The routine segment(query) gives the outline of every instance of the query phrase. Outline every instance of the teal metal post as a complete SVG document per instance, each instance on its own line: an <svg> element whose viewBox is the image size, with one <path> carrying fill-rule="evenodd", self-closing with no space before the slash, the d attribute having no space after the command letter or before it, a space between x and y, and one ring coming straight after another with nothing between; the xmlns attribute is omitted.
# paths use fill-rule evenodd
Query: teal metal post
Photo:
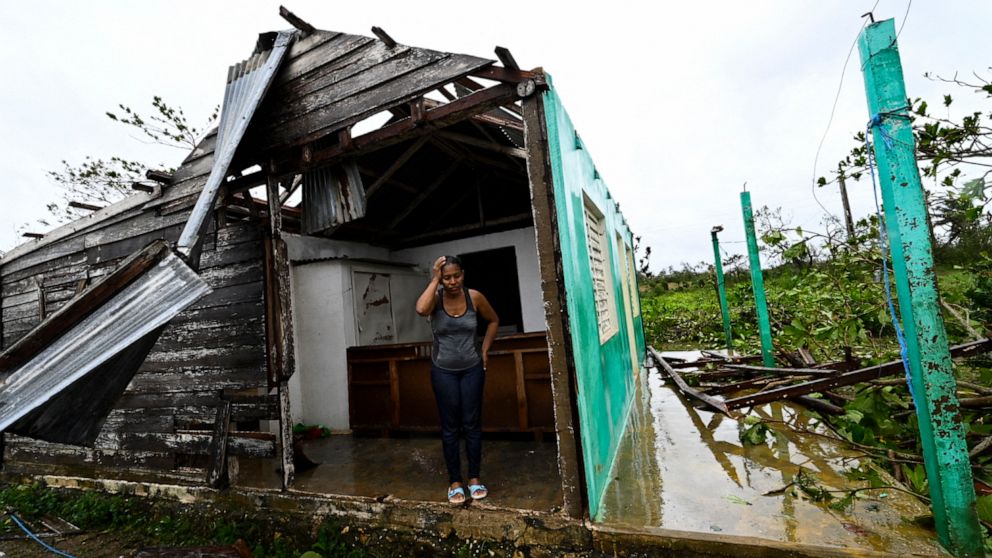
<svg viewBox="0 0 992 558"><path fill-rule="evenodd" d="M916 407L936 527L941 541L955 556L984 556L969 457L960 420L953 367L939 304L925 200L915 156L914 136L907 112L907 100L894 23L891 19L867 25L858 42L871 121L888 237Z"/></svg>
<svg viewBox="0 0 992 558"><path fill-rule="evenodd" d="M732 356L734 354L732 340L732 332L728 305L725 286L725 279L722 266L722 260L719 246L718 233L723 230L723 226L716 226L711 229L711 236L714 254L717 293L720 305L722 319L725 339L728 355Z"/></svg>
<svg viewBox="0 0 992 558"><path fill-rule="evenodd" d="M763 363L765 367L775 367L768 310L765 295L761 266L754 226L752 206L749 192L745 191L740 195L749 256L749 260L760 338Z"/></svg>

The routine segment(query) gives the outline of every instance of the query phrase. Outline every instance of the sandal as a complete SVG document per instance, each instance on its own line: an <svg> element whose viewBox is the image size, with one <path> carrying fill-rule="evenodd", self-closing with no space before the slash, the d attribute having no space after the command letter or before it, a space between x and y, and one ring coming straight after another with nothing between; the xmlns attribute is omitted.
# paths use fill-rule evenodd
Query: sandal
<svg viewBox="0 0 992 558"><path fill-rule="evenodd" d="M464 488L460 486L455 488L449 488L447 494L448 502L452 504L462 504L466 501Z"/></svg>
<svg viewBox="0 0 992 558"><path fill-rule="evenodd" d="M488 495L488 489L484 485L480 484L470 484L468 488L469 488L469 494L473 500L480 500L486 498Z"/></svg>

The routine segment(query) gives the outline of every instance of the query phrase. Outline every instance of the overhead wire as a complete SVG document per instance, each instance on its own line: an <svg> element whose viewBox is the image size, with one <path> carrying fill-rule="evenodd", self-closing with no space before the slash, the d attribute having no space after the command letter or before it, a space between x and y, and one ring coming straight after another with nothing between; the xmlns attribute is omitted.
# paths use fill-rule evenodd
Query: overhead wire
<svg viewBox="0 0 992 558"><path fill-rule="evenodd" d="M902 31L908 17L912 3L912 0L908 0L906 10L902 19L902 22L896 34L896 40L897 40Z"/></svg>
<svg viewBox="0 0 992 558"><path fill-rule="evenodd" d="M821 203L816 193L817 183L817 168L818 162L823 146L828 135L835 115L837 106L842 89L847 68L854 50L857 44L858 39L867 22L863 22L857 33L844 62L839 82L826 127L818 145L815 155L813 164L811 184L811 192L815 201L825 213L834 218L837 217ZM877 7L881 0L876 0L874 4L869 12L873 12Z"/></svg>

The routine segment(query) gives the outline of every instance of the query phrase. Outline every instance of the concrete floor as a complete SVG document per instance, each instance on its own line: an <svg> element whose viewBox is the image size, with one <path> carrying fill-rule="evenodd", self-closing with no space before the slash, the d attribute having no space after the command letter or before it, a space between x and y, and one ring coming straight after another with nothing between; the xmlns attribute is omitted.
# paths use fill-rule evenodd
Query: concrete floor
<svg viewBox="0 0 992 558"><path fill-rule="evenodd" d="M765 445L745 446L740 442L738 420L692 408L663 382L657 370L651 368L641 379L640 391L616 463L613 477L596 516L603 524L649 531L655 529L735 536L812 546L919 555L945 555L935 540L935 533L910 521L930 512L917 498L892 490L862 491L850 507L834 509L825 502L814 502L798 490L779 490L791 483L801 468L816 478L819 485L830 490L851 489L867 483L848 480L844 472L857 465L859 455L823 437L800 434L782 425ZM780 420L815 428L802 409L780 403L756 408L752 413L768 420Z"/></svg>
<svg viewBox="0 0 992 558"><path fill-rule="evenodd" d="M372 438L349 435L334 435L324 438L302 442L305 456L320 464L314 468L298 471L292 489L298 492L379 498L389 497L411 501L446 502L447 474L442 455L440 438L432 436L414 436L406 438ZM556 443L483 437L482 479L489 489L489 497L483 501L486 505L504 508L541 511L557 511L562 504L561 483L557 467ZM242 466L237 485L255 488L277 488L280 482L274 461L256 462ZM462 469L467 466L463 452Z"/></svg>

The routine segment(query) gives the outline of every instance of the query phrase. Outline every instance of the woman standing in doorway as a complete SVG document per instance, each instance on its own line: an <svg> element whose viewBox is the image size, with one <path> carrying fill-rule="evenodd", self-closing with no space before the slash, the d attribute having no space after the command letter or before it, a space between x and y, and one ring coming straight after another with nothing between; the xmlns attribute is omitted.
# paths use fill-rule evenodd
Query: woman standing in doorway
<svg viewBox="0 0 992 558"><path fill-rule="evenodd" d="M462 483L460 456L460 433L465 434L469 473L468 496L476 500L487 497L488 491L480 479L481 455L481 408L488 352L498 330L499 318L484 295L477 291L464 287L464 272L460 258L453 256L441 256L434 261L431 280L416 302L417 313L430 319L433 337L431 379L441 420L443 452L449 478L448 501L454 504L466 502L466 493ZM488 323L480 350L476 333L479 316Z"/></svg>

